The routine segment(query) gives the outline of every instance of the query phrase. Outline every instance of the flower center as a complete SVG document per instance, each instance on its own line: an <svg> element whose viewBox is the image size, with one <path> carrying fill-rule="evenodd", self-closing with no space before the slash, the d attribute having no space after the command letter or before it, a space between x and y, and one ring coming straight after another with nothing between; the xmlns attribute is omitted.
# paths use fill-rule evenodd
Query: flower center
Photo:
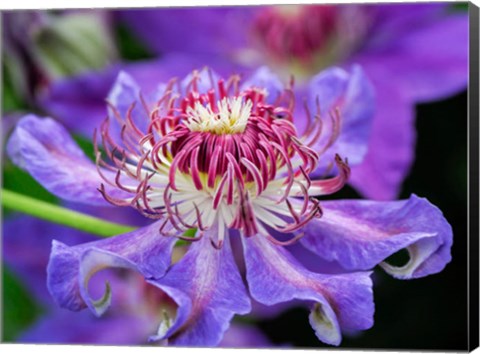
<svg viewBox="0 0 480 354"><path fill-rule="evenodd" d="M114 142L107 120L102 127L101 133L103 146L110 161L106 162L101 159L97 147L97 163L116 172L115 181L105 180L121 189L132 194L132 198L116 199L101 190L107 200L117 205L131 205L147 217L165 220L164 226L169 222L178 232L197 227L202 231L215 228L217 237L213 244L219 248L229 228L239 229L243 235L250 236L259 233L270 236L269 228L288 233L297 230L309 220L321 213L318 201L310 198L308 192L311 182L308 176L317 166L318 154L308 146L320 139L322 123L317 119L309 123L305 133L300 138L293 123L294 96L291 87L287 89L271 103L266 90L256 87L250 87L239 90L239 77L233 76L226 82L220 79L214 84L210 73L211 88L199 90L200 79L207 77L195 72L184 93L176 90L176 83L172 80L150 114L143 117L148 124L145 133L138 127L146 125L136 122L132 107L122 121L121 143ZM328 182L329 189L336 188L334 182Z"/></svg>
<svg viewBox="0 0 480 354"><path fill-rule="evenodd" d="M245 102L240 96L235 98L225 98L217 103L216 107L209 104L206 107L199 102L196 102L194 107L188 107L187 111L188 117L185 124L191 131L204 132L210 132L218 135L227 134L243 133L244 132L252 110L252 103L250 100Z"/></svg>

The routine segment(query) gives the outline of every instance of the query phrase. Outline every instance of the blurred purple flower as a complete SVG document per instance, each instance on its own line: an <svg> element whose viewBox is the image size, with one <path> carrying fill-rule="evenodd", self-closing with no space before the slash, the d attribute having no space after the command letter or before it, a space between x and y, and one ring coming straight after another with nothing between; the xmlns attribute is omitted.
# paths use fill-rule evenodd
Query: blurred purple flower
<svg viewBox="0 0 480 354"><path fill-rule="evenodd" d="M388 202L358 201L330 201L321 203L313 197L331 194L343 187L349 177L350 167L338 154L345 156L354 164L361 161L366 149L373 104L372 87L359 67L354 65L349 72L334 67L315 76L308 85L302 130L293 124L300 113L294 110L295 95L291 86L284 87L280 79L263 67L242 83L237 75L224 80L209 70L194 72L182 81L171 80L144 96L133 78L122 71L108 97L110 117L100 126L96 147L97 165L86 158L62 126L50 119L42 119L32 115L24 117L17 126L8 144L8 151L13 161L25 169L51 192L65 199L97 205L111 204L134 207L143 215L156 221L135 231L111 238L70 247L54 240L48 268L48 288L58 305L73 310L87 308L100 317L111 304L111 286L106 282L104 294L97 298L89 289L90 280L100 269L123 268L136 272L171 301L173 306L166 308L156 334L152 334L150 341L167 341L171 345L217 346L235 314L247 314L251 309L250 300L234 259L230 238L241 241L250 296L267 306L300 299L311 306L310 323L319 339L335 346L341 342L341 332L367 329L373 325L373 303L370 272L359 272L380 264L389 273L399 278L414 278L438 272L450 261L451 228L439 210L424 199L413 196L408 201ZM319 256L336 262L353 273L323 274L307 270L285 246L298 240ZM404 267L394 267L383 262L387 257L405 247L411 259ZM178 239L192 241L184 256L172 264L172 253ZM336 176L314 180L311 175L328 173L334 163ZM195 237L185 237L184 231L196 228Z"/></svg>
<svg viewBox="0 0 480 354"><path fill-rule="evenodd" d="M373 83L377 97L376 113L372 128L372 133L364 163L353 168L350 183L365 196L377 199L391 199L396 197L414 159L415 131L414 127L415 103L444 98L466 88L468 68L468 17L466 13L448 11L449 4L429 3L424 4L324 5L294 5L278 6L140 9L120 11L119 18L132 28L147 45L159 54L180 53L193 57L197 55L213 57L252 68L267 64L283 77L294 74L296 78L307 78L333 64L348 67L353 63L359 63Z"/></svg>

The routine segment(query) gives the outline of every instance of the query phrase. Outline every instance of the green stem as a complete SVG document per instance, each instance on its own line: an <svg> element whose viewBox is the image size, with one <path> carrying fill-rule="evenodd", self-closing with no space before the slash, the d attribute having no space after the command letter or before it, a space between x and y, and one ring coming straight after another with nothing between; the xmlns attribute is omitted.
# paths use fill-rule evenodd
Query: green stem
<svg viewBox="0 0 480 354"><path fill-rule="evenodd" d="M63 225L89 233L104 237L108 237L132 231L135 227L113 223L78 212L73 211L42 201L20 194L10 191L2 189L2 205L7 208L37 217L55 223Z"/></svg>

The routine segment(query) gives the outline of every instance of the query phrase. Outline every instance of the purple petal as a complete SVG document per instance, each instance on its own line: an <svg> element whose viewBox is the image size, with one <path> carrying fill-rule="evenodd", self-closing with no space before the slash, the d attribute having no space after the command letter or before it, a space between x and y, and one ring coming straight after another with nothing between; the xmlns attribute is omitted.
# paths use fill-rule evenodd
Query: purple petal
<svg viewBox="0 0 480 354"><path fill-rule="evenodd" d="M184 96L190 88L190 86L195 76L196 80L198 93L202 94L206 94L212 87L212 86L216 85L220 77L212 68L206 69L200 67L200 70L196 70L192 72L185 76L180 83L180 95Z"/></svg>
<svg viewBox="0 0 480 354"><path fill-rule="evenodd" d="M327 143L332 132L332 124L329 114L338 108L341 116L341 131L337 140L321 157L321 169L332 162L335 154L339 154L342 158L348 158L349 164L354 165L361 163L367 151L367 147L374 111L374 93L372 85L359 66L354 65L350 73L340 68L330 68L313 77L309 84L308 91L308 103L310 112L314 115L317 111L317 98L319 103L323 124L323 134L317 143L311 147L319 153Z"/></svg>
<svg viewBox="0 0 480 354"><path fill-rule="evenodd" d="M408 173L414 157L415 135L414 123L415 113L411 102L398 89L381 80L382 75L379 71L374 77L370 71L369 76L373 80L376 90L377 101L376 112L373 122L370 139L368 143L368 150L362 164L352 167L350 178L350 183L364 195L372 199L387 200L395 198L398 194L402 183Z"/></svg>
<svg viewBox="0 0 480 354"><path fill-rule="evenodd" d="M62 307L77 311L88 306L95 314L100 315L107 309L110 299L110 290L108 284L103 298L97 304L88 294L88 282L91 276L100 270L106 268L125 268L135 270L147 278L162 276L170 265L172 249L177 238L163 236L158 232L163 221L159 221L148 226L123 235L71 247L57 241L53 241L50 259L47 270L47 284L49 291L57 303Z"/></svg>
<svg viewBox="0 0 480 354"><path fill-rule="evenodd" d="M38 100L38 105L44 109L50 115L60 120L69 130L81 133L89 137L93 136L94 128L99 126L105 118L107 114L105 99L120 69L116 66L100 71L96 71L84 73L70 78L65 78L52 82L48 89L40 93Z"/></svg>
<svg viewBox="0 0 480 354"><path fill-rule="evenodd" d="M387 62L398 83L403 85L405 90L414 100L423 101L436 100L450 96L466 88L468 80L468 58L469 38L468 15L452 15L414 32L409 35L401 37L397 42L398 47L396 55Z"/></svg>
<svg viewBox="0 0 480 354"><path fill-rule="evenodd" d="M253 300L252 303L252 310L250 314L252 318L263 320L267 319L273 319L279 316L290 309L301 306L306 304L302 301L298 300L298 301L293 300L288 302L284 302L272 305L265 305L257 301Z"/></svg>
<svg viewBox="0 0 480 354"><path fill-rule="evenodd" d="M245 21L250 18L250 13L256 8L242 7L199 7L195 8L146 9L119 11L119 18L135 31L144 42L150 48L159 54L175 52L186 52L194 56L199 54L212 56L231 52L235 48L242 47L247 39L246 32L239 29L244 27Z"/></svg>
<svg viewBox="0 0 480 354"><path fill-rule="evenodd" d="M443 216L440 210L431 204L425 199L412 195L409 200L390 202L360 201L355 200L333 201L326 201L322 203L324 213L321 219L310 222L305 228L305 236L300 242L311 251L328 260L337 260L345 269L357 270L370 269L401 249L407 248L410 256L409 262L404 267L395 267L382 263L382 267L389 273L398 278L406 279L411 278L416 278L441 271L451 259L450 252L452 241L452 231L450 226Z"/></svg>
<svg viewBox="0 0 480 354"><path fill-rule="evenodd" d="M107 101L113 104L118 110L122 117L125 117L130 106L140 100L140 87L132 77L127 73L123 71L120 71L117 77L115 82L110 90Z"/></svg>
<svg viewBox="0 0 480 354"><path fill-rule="evenodd" d="M103 317L99 319L89 312L75 313L61 309L56 309L53 313L43 317L31 327L21 334L18 341L22 343L77 344L98 344L121 345L137 345L146 343L148 332L151 326L142 317L135 314L121 313Z"/></svg>
<svg viewBox="0 0 480 354"><path fill-rule="evenodd" d="M41 119L34 115L27 115L19 122L8 143L7 149L10 157L17 165L26 170L41 184L52 193L67 200L96 205L109 205L98 190L97 190L104 181L99 174L95 165L81 150L62 126L49 118ZM106 188L116 199L128 196L121 191L106 184ZM112 173L108 171L103 172L107 175Z"/></svg>
<svg viewBox="0 0 480 354"><path fill-rule="evenodd" d="M305 248L300 242L297 242L287 247L288 251L292 254L294 258L298 260L304 267L310 271L318 273L327 274L336 274L345 273L345 269L339 263L335 261L328 261L320 257L315 253Z"/></svg>
<svg viewBox="0 0 480 354"><path fill-rule="evenodd" d="M253 326L249 326L237 324L232 324L228 330L227 330L223 339L219 345L219 347L226 348L230 347L233 348L269 348L273 346L273 345L263 333L257 328Z"/></svg>
<svg viewBox="0 0 480 354"><path fill-rule="evenodd" d="M337 275L324 275L310 272L294 259L284 248L272 244L262 236L258 235L244 239L244 252L247 269L247 279L252 297L263 304L270 305L295 299L313 301L314 305L310 315L310 322L320 340L328 344L339 345L341 340L340 330L356 330L370 328L373 324L373 313L374 309L372 289L372 283L368 273L356 273Z"/></svg>
<svg viewBox="0 0 480 354"><path fill-rule="evenodd" d="M430 16L421 16L413 21L407 21L408 28L388 36L389 30L378 29L375 33L383 33L383 37L379 34L374 46L368 46L354 55L348 62L359 62L368 74L381 72L378 78L386 84L394 81L396 87L403 92L409 99L417 101L426 101L444 98L466 88L468 77L468 14L449 14L445 11L443 15L438 11L431 11ZM397 20L405 13L401 11L397 16ZM403 21L394 21L391 26L395 27L397 22ZM386 27L385 22L381 26Z"/></svg>
<svg viewBox="0 0 480 354"><path fill-rule="evenodd" d="M367 48L374 47L395 46L395 41L400 37L408 33L416 31L420 27L427 25L437 21L447 14L449 3L400 3L394 4L390 4L384 4L364 5L363 9L370 18L371 23L371 36L365 39Z"/></svg>
<svg viewBox="0 0 480 354"><path fill-rule="evenodd" d="M412 12L407 5L389 5L384 8L391 8L390 17L383 19L381 25L385 30L378 29L375 40L349 59L350 63L360 63L373 83L377 96L377 109L373 124L371 138L363 165L352 168L351 181L352 185L367 197L385 200L392 199L397 196L402 183L410 168L414 154L415 133L414 126L414 102L439 99L457 92L466 87L468 68L468 19L466 15L441 14L444 5L433 6L433 4L421 5L415 4L410 7L418 7L418 12ZM382 38L388 33L391 38Z"/></svg>
<svg viewBox="0 0 480 354"><path fill-rule="evenodd" d="M156 329L156 325L160 311L169 309L173 304L171 300L157 288L146 283L144 277L137 272L112 270L100 272L91 282L90 287L94 295L101 294L106 279L111 282L116 294L112 299L112 306L107 315L99 318L89 311L85 311L77 313L54 306L20 337L20 342L39 343L61 343L135 345L147 343L148 336Z"/></svg>
<svg viewBox="0 0 480 354"><path fill-rule="evenodd" d="M109 104L108 114L110 121L115 123L120 119L125 119L129 116L141 132L146 132L150 119L150 112L149 107L152 102L156 102L158 98L154 96L157 90L147 91L141 92L141 87L131 75L124 71L120 71L106 99ZM123 127L119 124L109 124L109 133L114 141L118 142L122 142L121 133ZM123 148L128 149L124 145Z"/></svg>
<svg viewBox="0 0 480 354"><path fill-rule="evenodd" d="M264 66L255 71L241 86L241 90L244 90L253 87L263 88L267 90L268 95L267 99L270 103L275 101L279 94L283 92L284 86L282 82L276 74L271 71L268 67Z"/></svg>
<svg viewBox="0 0 480 354"><path fill-rule="evenodd" d="M216 346L221 340L234 314L247 314L250 310L250 301L234 260L229 240L226 238L222 248L218 250L211 245L210 238L211 231L206 233L202 239L192 244L183 259L178 263L162 278L158 280L151 280L150 283L159 287L171 297L179 306L175 321L168 329L161 325L157 336L152 337L152 340L162 340L168 338L169 344L181 346Z"/></svg>

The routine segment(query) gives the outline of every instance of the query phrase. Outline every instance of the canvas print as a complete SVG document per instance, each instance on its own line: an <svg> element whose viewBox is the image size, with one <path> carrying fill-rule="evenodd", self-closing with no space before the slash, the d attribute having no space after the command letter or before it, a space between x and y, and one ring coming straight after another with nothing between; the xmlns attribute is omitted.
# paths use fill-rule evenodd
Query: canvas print
<svg viewBox="0 0 480 354"><path fill-rule="evenodd" d="M2 207L3 342L28 343L257 348L345 348L461 350L468 349L467 250L467 92L469 66L469 3L311 4L68 10L14 10L2 12L2 170L3 174Z"/></svg>

